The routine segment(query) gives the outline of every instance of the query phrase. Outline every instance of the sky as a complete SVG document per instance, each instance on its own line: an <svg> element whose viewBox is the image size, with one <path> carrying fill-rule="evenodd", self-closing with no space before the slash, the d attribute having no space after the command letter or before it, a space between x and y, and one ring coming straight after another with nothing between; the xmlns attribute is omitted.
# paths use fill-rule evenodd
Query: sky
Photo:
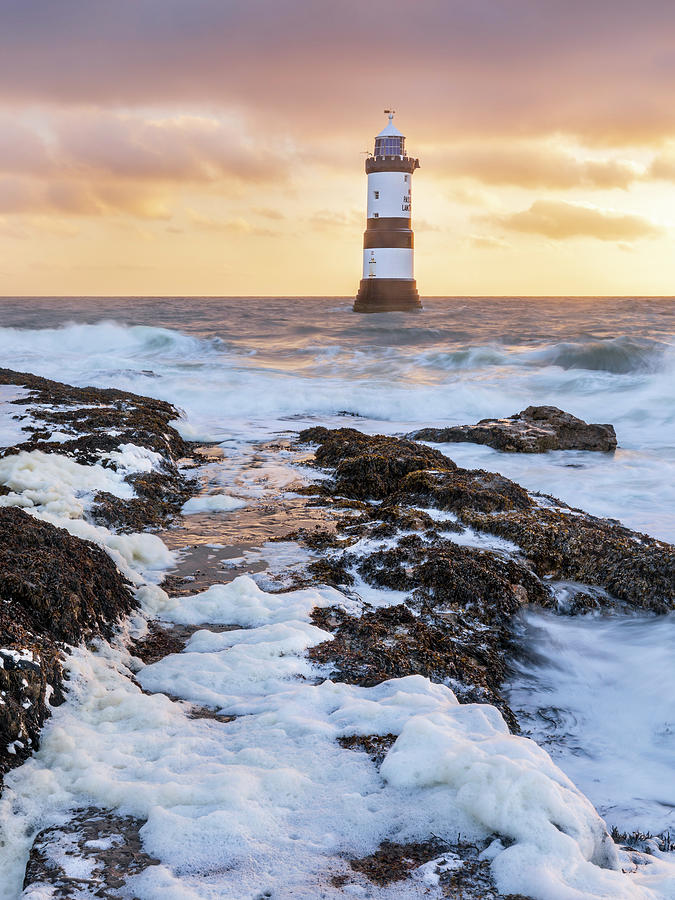
<svg viewBox="0 0 675 900"><path fill-rule="evenodd" d="M0 0L0 293L6 295L354 295L360 278L366 195L365 153L386 121L383 108L393 106L410 155L421 159L412 183L416 273L420 295L674 295L675 285L675 6L672 0L245 0Z"/></svg>

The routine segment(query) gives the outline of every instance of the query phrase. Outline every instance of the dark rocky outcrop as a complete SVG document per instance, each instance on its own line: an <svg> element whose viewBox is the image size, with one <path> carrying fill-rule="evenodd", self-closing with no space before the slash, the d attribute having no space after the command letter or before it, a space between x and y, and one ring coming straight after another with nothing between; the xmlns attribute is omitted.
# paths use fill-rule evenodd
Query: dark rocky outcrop
<svg viewBox="0 0 675 900"><path fill-rule="evenodd" d="M664 613L675 608L675 549L670 545L646 535L636 533L615 521L593 517L561 504L550 508L538 508L528 513L517 512L506 515L486 515L477 511L465 511L462 518L465 523L486 532L503 537L519 545L533 570L539 577L560 580L568 579L602 588L611 596L635 608ZM611 605L611 599L604 604Z"/></svg>
<svg viewBox="0 0 675 900"><path fill-rule="evenodd" d="M134 602L130 587L105 550L30 515L16 507L0 508L0 728L0 777L24 759L38 746L40 729L52 706L63 700L62 652L66 645L74 645L91 636L110 636L116 623L131 610ZM151 472L131 473L126 476L137 496L126 501L105 493L98 493L89 518L116 529L137 531L169 521L198 486L179 471L177 462L193 453L169 422L179 416L179 411L163 401L113 389L79 388L25 373L0 368L0 383L21 386L29 391L29 396L11 401L18 406L17 415L25 418L26 440L13 447L0 448L0 457L33 450L66 455L84 465L114 465L105 455L129 443L158 453L158 462ZM71 436L67 440L49 441L54 431Z"/></svg>
<svg viewBox="0 0 675 900"><path fill-rule="evenodd" d="M115 623L133 607L133 598L128 584L107 554L96 545L75 537L14 507L0 508L0 697L0 776L27 757L38 746L40 729L49 712L49 704L57 704L63 699L61 652L65 643L74 644L91 635L109 635Z"/></svg>
<svg viewBox="0 0 675 900"><path fill-rule="evenodd" d="M582 450L608 452L616 449L617 441L614 427L609 424L589 424L578 418L553 406L530 406L516 415L500 419L482 419L477 424L440 428L424 428L410 434L412 440L443 443L454 442L468 442L487 445L501 451L510 452L537 453L552 450Z"/></svg>
<svg viewBox="0 0 675 900"><path fill-rule="evenodd" d="M145 527L165 524L178 514L182 505L195 491L195 485L178 470L177 461L192 456L192 449L169 423L180 416L180 411L167 402L115 389L79 388L30 374L0 368L0 384L9 384L27 388L31 395L11 402L27 408L26 440L9 448L0 448L0 456L35 450L66 455L85 465L113 465L103 457L126 444L136 444L160 455L161 462L157 470L128 475L126 479L134 488L137 497L124 501L105 492L99 494L91 516L95 521L114 526L121 530L136 531ZM55 430L73 437L59 441L49 440Z"/></svg>
<svg viewBox="0 0 675 900"><path fill-rule="evenodd" d="M440 452L408 440L401 439L394 441L384 436L369 436L350 428L330 430L320 426L305 430L299 435L300 442L319 444L316 454L316 462L320 465L334 467L336 476L335 493L344 493L347 497L355 499L382 499L392 492L403 477L411 472L423 469L456 469L455 464Z"/></svg>
<svg viewBox="0 0 675 900"><path fill-rule="evenodd" d="M636 533L613 520L592 516L550 497L534 496L512 480L495 473L460 468L437 451L420 446L419 451L429 450L432 456L418 453L413 442L392 437L363 435L350 429L311 429L300 433L300 441L321 442L316 453L317 463L334 471L333 499L343 496L381 501L362 514L362 528L376 519L379 529L387 519L398 520L407 530L420 512L419 507L429 507L453 513L459 525L507 539L518 545L529 568L540 578L546 576L596 585L635 607L661 611L675 606L675 549L670 545L644 534ZM382 459L386 461L384 475L376 475ZM359 528L359 520L351 516L351 529ZM420 519L420 527L428 527L428 520ZM399 469L393 475L391 459ZM454 521L447 524L456 529Z"/></svg>
<svg viewBox="0 0 675 900"><path fill-rule="evenodd" d="M557 601L548 584L553 580L571 580L594 587L579 591L565 612L576 613L592 607L628 605L660 612L675 608L675 550L668 544L631 531L615 521L593 517L549 497L533 496L513 481L495 473L461 468L440 452L405 439L364 435L352 429L313 428L300 433L299 441L317 444L316 464L332 473L334 480L320 482L328 506L337 511L343 503L346 511L336 521L337 533L322 535L321 549L329 555L326 565L313 567L317 575L348 590L355 574L371 585L405 592L404 602L352 616L337 608L314 611L314 623L333 633L334 639L311 649L310 656L318 662L332 665L332 678L369 686L387 679L416 673L450 685L463 702L489 702L498 706L514 731L517 722L500 693L511 648L513 616L527 603L557 609ZM358 556L349 547L362 538L387 543L361 545ZM429 515L435 509L448 515Z"/></svg>

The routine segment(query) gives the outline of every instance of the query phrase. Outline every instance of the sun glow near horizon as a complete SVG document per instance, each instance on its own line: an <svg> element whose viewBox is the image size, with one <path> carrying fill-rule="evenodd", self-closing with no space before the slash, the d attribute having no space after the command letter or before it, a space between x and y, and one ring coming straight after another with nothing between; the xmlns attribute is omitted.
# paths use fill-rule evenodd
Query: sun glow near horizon
<svg viewBox="0 0 675 900"><path fill-rule="evenodd" d="M421 295L583 295L672 294L675 274L672 249L675 188L675 131L670 110L668 41L675 28L675 10L652 1L650 17L625 6L602 4L607 16L576 2L551 4L546 17L534 18L528 0L515 3L507 20L480 2L470 14L462 4L371 3L366 11L351 1L309 15L303 2L253 3L250 10L227 10L204 0L195 5L188 30L176 5L145 0L134 10L101 13L70 0L56 17L40 2L30 16L5 4L0 109L0 268L3 294L354 295L359 281L366 186L362 155L383 123L381 108L394 95L408 148L422 162L413 187L417 282ZM391 66L391 55L405 52L406 66ZM265 11L267 28L259 28L255 17Z"/></svg>

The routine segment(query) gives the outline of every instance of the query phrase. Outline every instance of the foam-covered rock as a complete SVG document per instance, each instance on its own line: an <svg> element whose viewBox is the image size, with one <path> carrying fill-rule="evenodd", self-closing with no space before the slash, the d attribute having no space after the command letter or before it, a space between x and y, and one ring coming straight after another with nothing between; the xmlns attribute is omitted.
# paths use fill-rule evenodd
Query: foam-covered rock
<svg viewBox="0 0 675 900"><path fill-rule="evenodd" d="M65 531L16 507L0 508L0 776L27 757L38 746L40 729L49 712L49 705L61 701L61 649L64 642L76 643L89 634L109 634L114 623L133 607L133 599L128 584L111 559L100 547L72 536Z"/></svg>
<svg viewBox="0 0 675 900"><path fill-rule="evenodd" d="M9 404L20 404L25 438L14 445L0 449L0 457L10 458L14 455L28 456L56 454L73 461L73 473L89 482L94 475L100 481L90 515L98 521L125 530L138 531L150 525L161 525L179 514L183 505L199 486L178 470L178 459L191 456L192 450L170 423L180 417L180 411L167 402L114 389L80 388L33 375L0 368L0 385L15 385L20 392ZM45 459L40 459L40 473L45 474L48 468ZM108 479L101 473L108 470Z"/></svg>

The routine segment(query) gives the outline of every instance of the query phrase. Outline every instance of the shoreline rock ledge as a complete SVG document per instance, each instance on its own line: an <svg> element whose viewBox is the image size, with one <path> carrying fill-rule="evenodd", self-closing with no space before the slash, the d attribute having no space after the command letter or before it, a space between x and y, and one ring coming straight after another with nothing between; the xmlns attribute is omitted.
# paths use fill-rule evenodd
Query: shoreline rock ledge
<svg viewBox="0 0 675 900"><path fill-rule="evenodd" d="M540 453L552 450L582 450L602 452L613 452L618 445L614 427L610 424L590 424L554 406L530 406L513 416L497 419L484 419L473 425L463 425L440 428L425 428L406 435L411 440L442 443L459 442L468 442L487 445L504 452Z"/></svg>

